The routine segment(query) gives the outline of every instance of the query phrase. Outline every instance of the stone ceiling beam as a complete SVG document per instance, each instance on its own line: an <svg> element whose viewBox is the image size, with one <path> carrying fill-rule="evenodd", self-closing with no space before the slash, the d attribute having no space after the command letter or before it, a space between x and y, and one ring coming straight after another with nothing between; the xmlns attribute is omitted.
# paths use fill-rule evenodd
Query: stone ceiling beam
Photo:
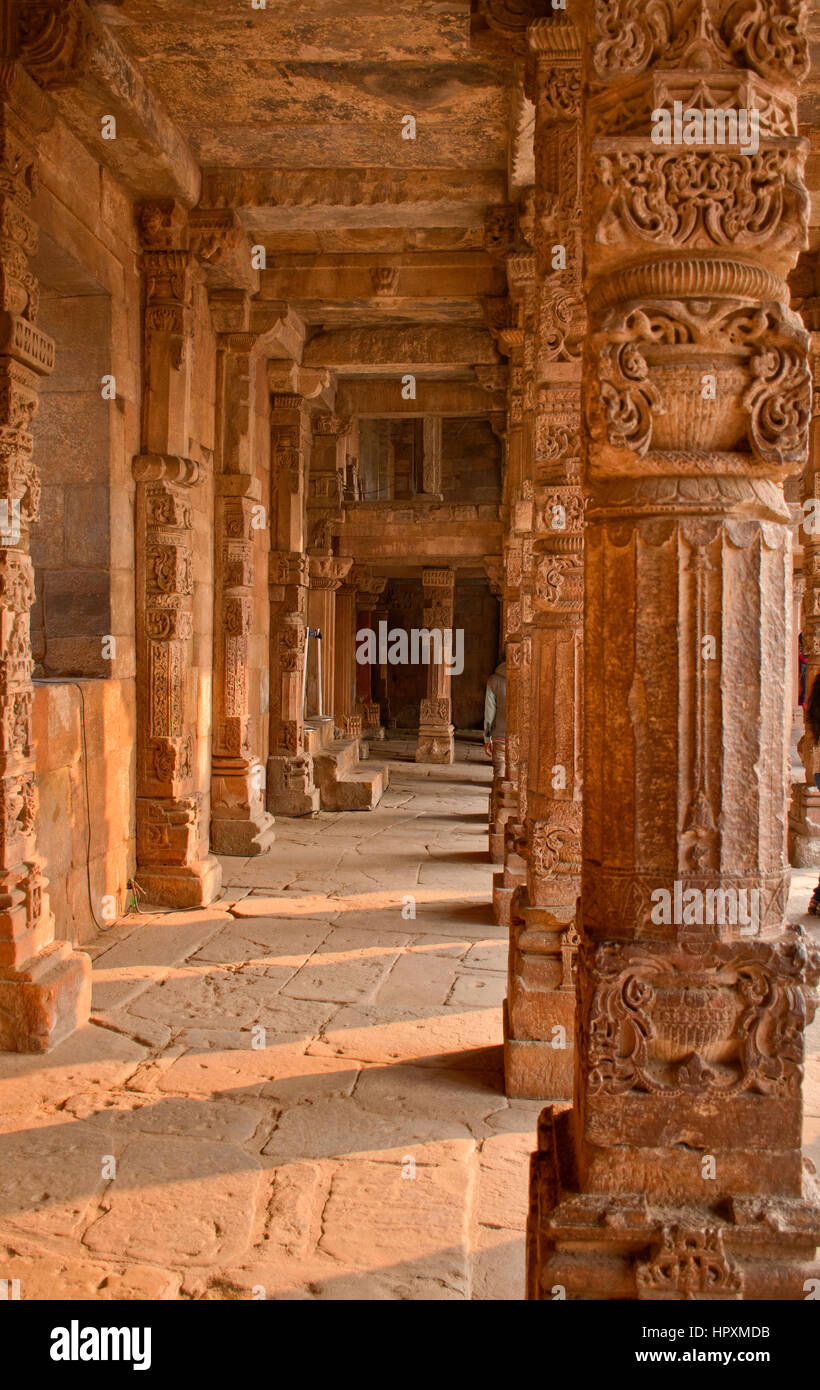
<svg viewBox="0 0 820 1390"><path fill-rule="evenodd" d="M375 167L283 169L246 168L206 170L203 174L202 201L210 207L234 207L258 236L273 231L317 228L324 231L354 227L462 227L482 225L486 206L505 201L507 176L499 170L429 169L390 169Z"/></svg>
<svg viewBox="0 0 820 1390"><path fill-rule="evenodd" d="M497 363L501 360L494 346L491 335L483 329L446 325L373 327L319 332L306 344L303 359L304 365L326 367L341 371L354 372L374 368L380 371L412 372L416 369L422 371L435 366L455 367Z"/></svg>
<svg viewBox="0 0 820 1390"><path fill-rule="evenodd" d="M200 177L199 165L183 134L165 111L157 95L142 78L138 65L131 61L111 33L82 0L10 0L5 6L4 53L17 59L42 88L48 90L65 121L90 152L138 198L172 197L188 208L199 201ZM104 138L105 119L114 116L116 138Z"/></svg>
<svg viewBox="0 0 820 1390"><path fill-rule="evenodd" d="M344 254L332 255L276 255L276 264L262 273L260 299L311 300L322 301L371 300L386 308L395 299L430 301L471 299L486 295L502 295L507 288L503 266L483 252L404 253L393 256Z"/></svg>
<svg viewBox="0 0 820 1390"><path fill-rule="evenodd" d="M415 398L406 400L403 396L400 376L392 380L343 380L339 383L337 402L339 413L353 417L375 418L384 417L436 415L447 417L475 417L503 411L506 404L504 393L492 393L475 383L452 381L417 381Z"/></svg>

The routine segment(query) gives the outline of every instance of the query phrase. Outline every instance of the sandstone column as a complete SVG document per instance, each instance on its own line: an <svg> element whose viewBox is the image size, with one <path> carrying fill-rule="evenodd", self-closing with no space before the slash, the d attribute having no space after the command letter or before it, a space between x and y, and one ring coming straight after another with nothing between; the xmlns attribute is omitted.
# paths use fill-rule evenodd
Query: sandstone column
<svg viewBox="0 0 820 1390"><path fill-rule="evenodd" d="M811 504L805 512L806 524L801 530L803 550L803 652L806 659L806 695L807 701L814 680L820 672L820 335L816 331L813 335L814 349L811 359L814 373L813 414L810 429L809 457L804 479L802 498ZM793 786L790 819L790 861L795 867L820 867L820 791L814 785L814 766L815 750L812 736L805 730L798 747L805 769L806 781Z"/></svg>
<svg viewBox="0 0 820 1390"><path fill-rule="evenodd" d="M254 542L262 511L261 482L255 473L253 451L254 384L257 365L253 353L258 337L246 331L219 332L217 342L217 393L215 537L214 700L212 762L211 848L218 854L252 856L266 851L274 837L272 816L265 809L264 768L254 744L250 714L248 680L251 643L261 640L254 602Z"/></svg>
<svg viewBox="0 0 820 1390"><path fill-rule="evenodd" d="M356 631L364 630L373 631L378 641L378 618L376 610L376 601L384 591L388 580L373 575L367 566L354 566L350 576L351 583L355 586L357 596L356 611ZM357 709L361 712L364 739L384 739L381 706L374 697L374 671L371 662L360 663L356 663L355 680Z"/></svg>
<svg viewBox="0 0 820 1390"><path fill-rule="evenodd" d="M304 748L303 695L308 591L308 557L304 554L306 481L309 465L311 440L310 419L306 403L301 394L273 394L271 417L271 530L273 547L270 556L269 590L271 607L270 628L270 747L267 771L267 807L274 813L296 816L315 813L319 808L319 792L314 781L312 756Z"/></svg>
<svg viewBox="0 0 820 1390"><path fill-rule="evenodd" d="M583 387L589 437L584 617L585 674L582 916L573 1110L542 1113L532 1175L528 1296L651 1299L803 1298L820 1233L816 1189L800 1154L804 1029L814 1010L820 956L785 919L788 669L791 554L782 480L805 460L810 396L806 332L790 308L786 278L806 237L805 144L796 137L796 85L808 62L800 20L772 29L766 7L723 6L719 24L704 6L603 5L587 3L587 193L583 208L589 321ZM694 106L705 92L720 93L720 106L760 111L760 151L753 161L735 146L655 144L649 135L652 111Z"/></svg>
<svg viewBox="0 0 820 1390"><path fill-rule="evenodd" d="M454 730L451 720L451 673L446 661L433 659L440 652L444 656L447 648L447 635L452 632L454 619L454 589L455 575L452 569L424 569L422 574L423 596L423 627L429 632L439 630L439 649L431 642L429 663L426 668L427 695L421 701L419 734L415 758L417 762L451 764L455 761L454 746ZM455 651L454 636L452 642Z"/></svg>
<svg viewBox="0 0 820 1390"><path fill-rule="evenodd" d="M422 492L425 497L440 500L442 496L442 421L441 416L423 416L422 433Z"/></svg>
<svg viewBox="0 0 820 1390"><path fill-rule="evenodd" d="M504 858L505 827L508 821L516 814L517 800L513 786L506 778L506 758L504 769L500 776L494 769L489 808L489 826L488 849L492 863L502 863ZM501 557L485 559L484 566L490 591L500 602L500 659L506 659L504 601L504 565Z"/></svg>
<svg viewBox="0 0 820 1390"><path fill-rule="evenodd" d="M310 464L307 498L307 548L312 552L330 554L332 522L342 519L346 472L346 440L352 424L350 417L343 417L327 412L319 412L312 417L313 442Z"/></svg>
<svg viewBox="0 0 820 1390"><path fill-rule="evenodd" d="M572 1090L573 1058L575 919L580 883L581 789L580 707L583 585L582 545L583 503L580 484L580 360L584 320L581 292L581 47L574 25L547 20L532 23L527 32L530 53L528 83L535 109L535 268L538 309L534 415L534 507L531 573L532 621L525 820L527 883L511 910L508 992L505 1008L505 1082L507 1095L569 1099Z"/></svg>
<svg viewBox="0 0 820 1390"><path fill-rule="evenodd" d="M533 382L535 361L534 264L528 241L531 230L526 216L515 217L515 209L497 210L485 231L485 246L506 251L505 264L509 289L506 310L494 333L499 350L509 357L506 459L502 516L505 528L503 557L504 561L503 643L506 662L506 714L505 773L502 798L506 811L501 832L494 832L490 846L493 859L503 847L503 871L493 876L493 905L497 922L509 926L513 895L526 882L525 831L532 603L531 578L533 507L532 450Z"/></svg>
<svg viewBox="0 0 820 1390"><path fill-rule="evenodd" d="M132 464L137 486L137 781L137 876L148 902L180 907L201 905L214 899L221 885L220 865L208 852L208 819L199 785L198 700L194 671L194 552L193 491L203 479L202 464L188 456L191 425L193 259L185 210L171 200L142 205L138 218L145 283L144 355L145 367L142 426L143 451Z"/></svg>
<svg viewBox="0 0 820 1390"><path fill-rule="evenodd" d="M0 1050L42 1052L87 1021L90 1005L90 958L55 940L55 924L36 843L38 801L32 733L32 666L29 613L34 599L34 576L30 556L30 525L39 519L40 479L32 461L31 421L36 411L40 377L50 373L54 364L54 342L36 327L38 286L28 264L37 247L38 231L28 212L37 177L37 137L52 124L51 105L20 67L7 62L0 65L0 211L0 491L2 534L0 538L0 755Z"/></svg>
<svg viewBox="0 0 820 1390"><path fill-rule="evenodd" d="M356 667L355 654L356 588L348 580L336 590L335 603L334 704L333 708L337 726L348 731L352 728L350 721L355 718L361 725L361 717L354 715Z"/></svg>
<svg viewBox="0 0 820 1390"><path fill-rule="evenodd" d="M308 619L311 629L321 631L321 702L323 718L331 718L334 714L336 663L336 604L337 592L353 564L353 559L311 554L309 558ZM307 701L307 713L315 717L319 711L318 666L318 647L312 643L313 653L308 664Z"/></svg>

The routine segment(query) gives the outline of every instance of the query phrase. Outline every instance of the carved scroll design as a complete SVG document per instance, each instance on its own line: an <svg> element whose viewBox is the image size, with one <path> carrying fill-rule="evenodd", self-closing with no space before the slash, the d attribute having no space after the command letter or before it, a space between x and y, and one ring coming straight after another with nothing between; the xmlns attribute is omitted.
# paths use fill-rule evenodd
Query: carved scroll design
<svg viewBox="0 0 820 1390"><path fill-rule="evenodd" d="M669 42L672 30L673 8L669 0L595 0L595 19L597 38L593 52L593 62L596 73L604 80L642 72L663 50Z"/></svg>
<svg viewBox="0 0 820 1390"><path fill-rule="evenodd" d="M733 1299L742 1297L743 1281L740 1271L727 1257L724 1249L722 1232L719 1227L694 1227L676 1223L662 1228L647 1260L637 1265L636 1278L639 1299L674 1298L686 1301L718 1298Z"/></svg>
<svg viewBox="0 0 820 1390"><path fill-rule="evenodd" d="M752 247L769 243L783 230L794 240L807 221L807 197L795 174L795 152L771 148L752 155L719 151L648 151L598 155L593 168L593 181L606 190L610 198L601 220L597 239L610 246L634 239L675 247L725 246Z"/></svg>
<svg viewBox="0 0 820 1390"><path fill-rule="evenodd" d="M657 944L653 947L609 942L586 945L583 974L588 992L583 1027L583 1044L589 1094L737 1095L745 1092L782 1097L800 1094L805 1028L815 1011L820 973L820 953L798 929L774 942L726 942L687 948Z"/></svg>
<svg viewBox="0 0 820 1390"><path fill-rule="evenodd" d="M808 7L807 0L737 0L728 9L722 24L723 36L733 55L741 65L754 68L763 75L798 82L807 75L810 68L807 33Z"/></svg>

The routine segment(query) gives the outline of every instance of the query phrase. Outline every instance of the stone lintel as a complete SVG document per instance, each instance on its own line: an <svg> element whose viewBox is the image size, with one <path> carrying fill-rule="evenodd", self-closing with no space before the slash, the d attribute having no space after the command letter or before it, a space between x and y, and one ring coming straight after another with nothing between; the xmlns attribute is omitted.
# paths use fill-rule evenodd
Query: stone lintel
<svg viewBox="0 0 820 1390"><path fill-rule="evenodd" d="M38 83L48 91L64 120L96 159L111 171L137 197L171 196L190 208L198 202L200 190L200 167L186 139L107 26L80 0L16 0L9 19L12 52ZM112 115L116 121L116 138L103 138L104 118Z"/></svg>

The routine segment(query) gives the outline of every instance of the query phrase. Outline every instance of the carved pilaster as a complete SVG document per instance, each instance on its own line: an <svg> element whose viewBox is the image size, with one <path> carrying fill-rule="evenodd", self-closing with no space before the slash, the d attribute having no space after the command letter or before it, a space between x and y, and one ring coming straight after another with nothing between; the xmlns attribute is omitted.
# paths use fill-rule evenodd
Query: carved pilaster
<svg viewBox="0 0 820 1390"><path fill-rule="evenodd" d="M532 437L533 518L526 570L532 655L526 728L526 798L521 813L526 860L526 889L517 894L511 911L508 992L505 1008L505 1082L508 1095L568 1098L572 1091L573 969L576 903L580 889L582 608L583 602L583 509L580 450L580 356L585 320L581 278L580 206L582 177L581 50L579 32L566 17L533 21L528 30L528 89L535 108L535 157L536 179L534 229L537 310Z"/></svg>
<svg viewBox="0 0 820 1390"><path fill-rule="evenodd" d="M806 663L806 694L807 700L814 681L820 673L820 335L816 331L812 336L811 366L813 371L813 411L809 434L809 454L801 492L801 502L809 504L804 511L805 523L799 533L803 548L802 645ZM790 862L797 867L815 867L820 861L820 791L815 784L816 750L812 734L806 728L797 747L805 769L805 781L793 785L789 827Z"/></svg>
<svg viewBox="0 0 820 1390"><path fill-rule="evenodd" d="M237 332L220 334L217 341L217 465L215 511L214 706L212 745L211 845L216 854L256 855L268 848L273 838L273 820L265 808L265 770L259 756L259 710L252 720L249 696L249 676L254 636L263 625L255 619L254 593L256 542L265 510L261 504L261 488L253 466L254 385L256 366L253 351L257 339L252 334Z"/></svg>
<svg viewBox="0 0 820 1390"><path fill-rule="evenodd" d="M341 520L344 506L347 469L346 440L352 422L350 418L321 411L312 418L313 441L307 498L307 547L311 553L330 554L334 522Z"/></svg>
<svg viewBox="0 0 820 1390"><path fill-rule="evenodd" d="M450 569L424 569L422 574L423 596L423 624L426 631L439 633L439 650L433 642L430 653L431 658L426 667L426 695L421 701L419 734L415 757L415 761L448 764L454 763L454 729L451 720L451 663L447 664L447 642L453 640L455 572Z"/></svg>
<svg viewBox="0 0 820 1390"><path fill-rule="evenodd" d="M582 916L573 1110L543 1112L532 1173L528 1295L547 1300L559 1282L569 1298L803 1299L820 1233L816 1186L801 1155L801 1092L805 1026L815 1010L820 954L786 919L786 711L791 709L789 634L792 594L789 515L782 482L806 457L809 406L808 335L790 307L786 278L806 237L805 145L794 135L798 77L805 61L805 9L769 4L717 6L588 1L585 99L588 188L582 206L589 317L583 364L587 431L584 623L585 673ZM717 140L700 145L652 140L652 114L675 100L738 109L758 79L770 84L771 104L760 108L760 149L754 158Z"/></svg>
<svg viewBox="0 0 820 1390"><path fill-rule="evenodd" d="M384 592L387 582L386 578L375 576L369 567L356 564L350 572L349 581L356 591L356 631L371 631L378 634L377 601ZM356 699L356 710L362 714L362 732L365 740L384 739L381 704L374 698L374 675L378 677L378 672L369 661L361 663L356 661L355 677Z"/></svg>
<svg viewBox="0 0 820 1390"><path fill-rule="evenodd" d="M310 555L309 561L308 619L312 631L322 633L313 643L307 667L307 712L314 717L318 715L329 717L336 713L337 677L337 595L353 564L353 559L324 555ZM352 639L352 594L342 606L344 621L349 624ZM351 664L350 677L352 684L352 641L347 646Z"/></svg>
<svg viewBox="0 0 820 1390"><path fill-rule="evenodd" d="M274 545L269 558L270 630L270 752L268 764L268 809L278 814L299 816L319 810L319 793L314 781L312 756L305 751L303 714L309 571L308 558L303 552L305 541L305 507L311 445L310 417L304 397L297 393L272 395L271 428L271 522Z"/></svg>
<svg viewBox="0 0 820 1390"><path fill-rule="evenodd" d="M209 850L209 790L200 786L196 729L198 725L197 692L190 676L193 664L194 520L195 491L204 476L200 463L188 457L190 423L193 265L188 245L187 213L171 200L144 204L137 210L145 288L144 349L145 366L142 425L143 452L134 459L133 471L136 482L137 670L138 727L137 732L137 879L149 902L173 906L197 906L212 900L221 885L221 869Z"/></svg>
<svg viewBox="0 0 820 1390"><path fill-rule="evenodd" d="M50 124L49 106L19 67L0 64L0 500L2 528L0 532L0 1050L33 1052L45 1050L87 1020L90 1006L90 960L55 939L55 924L37 845L38 803L32 729L33 686L29 612L34 601L34 577L30 554L30 528L39 518L40 482L33 458L32 420L38 404L39 380L53 369L54 342L36 327L38 288L29 263L37 248L38 230L29 213L37 178L37 135Z"/></svg>

